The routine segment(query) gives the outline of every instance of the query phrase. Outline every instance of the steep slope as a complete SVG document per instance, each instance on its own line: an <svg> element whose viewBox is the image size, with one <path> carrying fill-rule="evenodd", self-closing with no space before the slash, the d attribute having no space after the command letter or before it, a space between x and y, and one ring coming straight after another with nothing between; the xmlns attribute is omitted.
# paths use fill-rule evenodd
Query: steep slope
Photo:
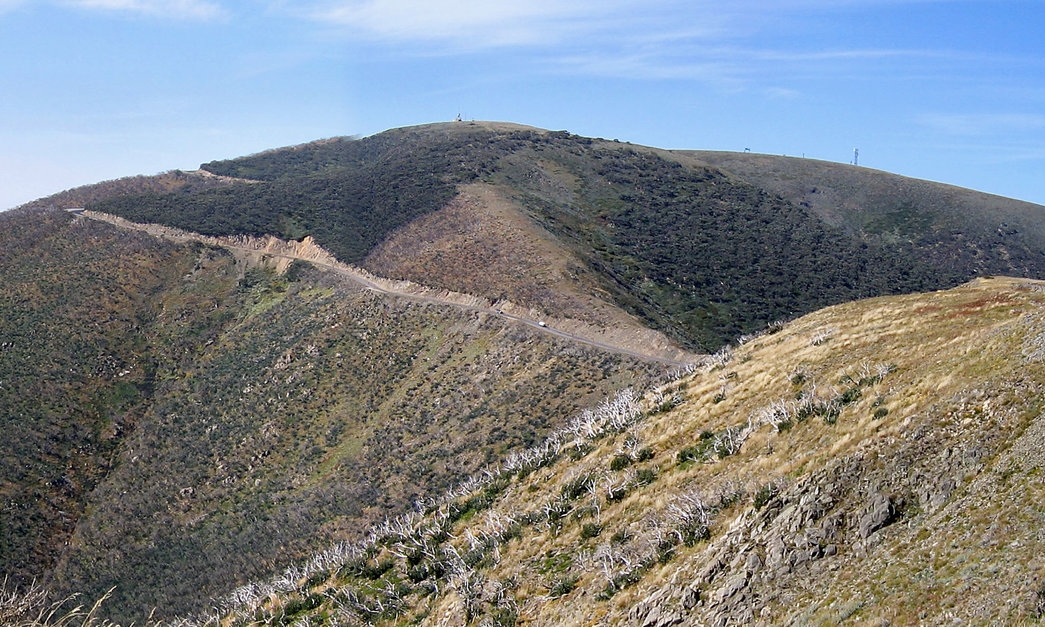
<svg viewBox="0 0 1045 627"><path fill-rule="evenodd" d="M591 625L920 623L1013 624L1037 622L1045 615L1042 524L1045 424L1041 416L1045 362L1045 283L988 278L945 292L854 302L820 311L709 360L703 368L645 397L625 393L579 418L543 445L510 459L418 513L376 527L364 543L336 547L274 580L245 587L227 601L221 624L520 624Z"/></svg>
<svg viewBox="0 0 1045 627"><path fill-rule="evenodd" d="M176 245L60 211L23 211L2 216L4 290L0 335L5 339L0 407L9 438L3 439L4 496L2 573L26 579L41 578L58 593L101 594L116 585L106 612L123 621L140 621L155 607L159 616L187 611L251 578L260 577L331 542L357 538L366 525L405 510L460 476L536 441L570 415L620 385L646 382L666 368L574 343L512 321L467 309L374 293L327 271L296 263L282 276L269 267L250 265L222 248L197 244Z"/></svg>
<svg viewBox="0 0 1045 627"><path fill-rule="evenodd" d="M982 273L1045 277L1044 208L862 169L821 162L666 151L497 123L449 123L393 130L360 140L333 139L202 166L206 172L242 181L214 189L109 196L89 207L144 222L159 222L209 234L271 234L295 239L309 234L341 260L419 283L497 299L507 294L524 306L628 328L635 319L668 335L687 349L710 352L741 335L758 331L771 323L856 298L951 287Z"/></svg>
<svg viewBox="0 0 1045 627"><path fill-rule="evenodd" d="M0 214L0 411L0 496L4 505L0 519L0 570L14 581L33 579L48 571L91 502L91 492L113 467L123 441L141 419L142 410L161 379L219 325L215 311L200 306L208 297L182 285L182 277L204 258L198 250L176 247L141 234L122 233L99 224L76 219L63 211L18 211ZM155 333L163 305L154 296L167 293L181 302L177 317L167 323L163 335Z"/></svg>

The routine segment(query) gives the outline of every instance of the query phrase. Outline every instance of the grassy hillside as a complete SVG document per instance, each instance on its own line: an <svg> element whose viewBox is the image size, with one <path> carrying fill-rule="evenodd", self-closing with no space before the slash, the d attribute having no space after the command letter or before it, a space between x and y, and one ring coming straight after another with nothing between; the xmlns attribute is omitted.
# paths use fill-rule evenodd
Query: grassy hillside
<svg viewBox="0 0 1045 627"><path fill-rule="evenodd" d="M496 298L507 293L529 300L521 304L551 311L570 309L579 317L598 318L599 300L627 312L692 349L713 351L739 336L831 304L864 297L951 287L985 272L1045 278L1045 235L1041 208L867 170L801 160L764 162L696 153L670 152L503 124L450 123L394 130L363 139L333 139L202 166L209 173L251 181L210 189L112 196L89 207L138 221L161 222L206 234L267 233L295 239L309 234L344 262L363 263L413 281ZM550 279L540 261L521 259L508 239L460 237L473 220L481 222L484 208L469 201L476 187L489 190L530 222L517 246L545 258L561 259ZM458 270L473 263L485 280L477 281ZM497 264L508 253L520 263ZM409 252L389 258L384 249ZM442 256L424 254L438 246Z"/></svg>
<svg viewBox="0 0 1045 627"><path fill-rule="evenodd" d="M709 360L704 367L642 398L626 392L581 417L541 446L508 460L418 513L376 526L364 542L338 546L270 581L244 587L227 600L221 625L412 624L432 625L601 624L794 624L883 623L1037 624L1045 614L1040 511L1045 498L1042 476L1045 427L1041 417L1045 321L1045 284L989 278L946 292L862 301L825 309ZM189 622L216 626L217 618Z"/></svg>
<svg viewBox="0 0 1045 627"><path fill-rule="evenodd" d="M3 442L5 511L0 571L24 580L42 576L55 591L97 596L116 585L105 612L114 619L139 621L157 606L160 617L197 608L209 597L266 574L333 541L357 539L368 524L400 512L495 459L533 444L571 415L614 388L658 377L658 368L559 341L501 319L457 308L379 296L344 283L336 276L297 263L283 276L263 267L248 267L223 249L194 245L176 246L56 211L4 214L3 362L0 408L9 435Z"/></svg>

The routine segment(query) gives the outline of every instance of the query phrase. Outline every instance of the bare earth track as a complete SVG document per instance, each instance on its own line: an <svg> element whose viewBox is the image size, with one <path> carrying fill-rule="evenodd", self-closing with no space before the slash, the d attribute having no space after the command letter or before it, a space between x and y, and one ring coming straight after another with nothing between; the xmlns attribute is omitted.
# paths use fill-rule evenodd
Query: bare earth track
<svg viewBox="0 0 1045 627"><path fill-rule="evenodd" d="M182 242L194 241L227 249L252 264L270 263L282 272L292 261L299 260L330 271L376 293L461 308L489 315L496 315L551 335L604 350L673 366L686 367L700 361L702 356L684 351L671 343L662 335L652 330L628 331L600 328L576 320L552 318L534 309L522 307L507 301L492 302L487 299L457 292L429 288L409 281L397 281L376 276L361 268L340 262L308 236L299 242L287 241L271 236L263 238L243 236L212 237L158 224L135 223L116 216L99 212L84 210L77 213L83 217L108 223L120 228L139 230L156 237Z"/></svg>

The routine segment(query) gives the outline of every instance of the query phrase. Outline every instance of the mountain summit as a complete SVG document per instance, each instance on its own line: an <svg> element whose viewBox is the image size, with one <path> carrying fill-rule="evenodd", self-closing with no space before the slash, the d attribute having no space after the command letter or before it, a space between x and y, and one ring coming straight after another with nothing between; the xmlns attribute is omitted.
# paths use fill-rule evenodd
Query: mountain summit
<svg viewBox="0 0 1045 627"><path fill-rule="evenodd" d="M454 122L393 130L363 139L337 138L204 165L199 172L165 185L143 179L143 193L94 188L73 195L81 206L143 222L156 222L210 235L271 235L294 240L309 235L343 262L357 264L380 275L516 303L599 324L628 326L632 319L666 334L686 349L712 352L739 336L828 305L862 297L952 287L981 274L1045 277L1045 229L1040 206L841 164L762 155L661 150L502 123Z"/></svg>

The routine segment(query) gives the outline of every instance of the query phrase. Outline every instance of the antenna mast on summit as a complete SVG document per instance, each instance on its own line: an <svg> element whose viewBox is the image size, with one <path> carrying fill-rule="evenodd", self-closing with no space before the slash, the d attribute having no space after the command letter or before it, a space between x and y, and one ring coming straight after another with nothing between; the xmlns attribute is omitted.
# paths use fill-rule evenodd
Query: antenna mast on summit
<svg viewBox="0 0 1045 627"><path fill-rule="evenodd" d="M851 164L855 166L858 165L858 158L859 152L858 148L854 148L854 154L853 159Z"/></svg>

